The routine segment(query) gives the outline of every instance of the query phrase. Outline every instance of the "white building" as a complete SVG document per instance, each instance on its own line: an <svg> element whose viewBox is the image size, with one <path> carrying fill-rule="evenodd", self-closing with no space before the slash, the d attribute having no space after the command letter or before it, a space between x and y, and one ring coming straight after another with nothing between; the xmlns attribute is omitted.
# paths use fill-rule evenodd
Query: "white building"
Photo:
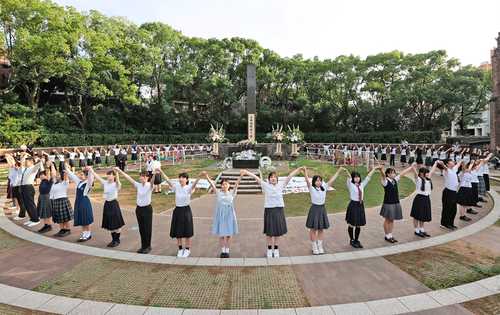
<svg viewBox="0 0 500 315"><path fill-rule="evenodd" d="M453 137L460 136L473 136L486 137L490 135L490 110L488 109L477 114L476 118L480 118L479 122L473 125L467 125L465 128L465 134L460 134L460 127L457 121L452 121L451 127L449 131L445 131L445 136L449 136Z"/></svg>

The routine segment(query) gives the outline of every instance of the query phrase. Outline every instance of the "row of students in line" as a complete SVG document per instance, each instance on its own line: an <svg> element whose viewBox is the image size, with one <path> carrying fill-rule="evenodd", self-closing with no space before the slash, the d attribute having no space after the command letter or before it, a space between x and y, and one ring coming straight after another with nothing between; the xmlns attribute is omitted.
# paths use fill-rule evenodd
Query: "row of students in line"
<svg viewBox="0 0 500 315"><path fill-rule="evenodd" d="M324 250L322 242L324 230L329 228L328 218L324 203L327 191L343 169L349 176L347 183L351 200L347 208L346 220L349 225L348 230L351 245L356 248L362 248L359 238L361 227L366 224L363 199L365 187L376 170L380 170L382 176L381 183L384 188L384 200L380 214L384 219L385 240L392 243L397 242L392 234L394 220L402 220L402 212L399 202L398 181L404 174L414 170L417 176L416 181L417 194L412 205L411 215L414 219L415 234L422 237L428 237L423 225L431 220L430 194L432 183L430 178L435 171L438 164L445 165L437 161L432 169L420 168L417 173L415 164L397 175L395 169L389 168L382 172L382 166L376 166L363 181L357 172L350 173L343 167L325 184L319 176L314 176L311 182L305 168L296 169L283 182L279 182L276 173L269 173L268 182L263 181L256 175L247 171L242 171L241 175L253 176L261 185L265 196L264 227L268 245L267 257L279 257L279 238L288 232L284 212L283 191L290 179L302 170L306 178L310 192L312 204L306 222L306 227L310 229L310 236L313 254L323 254ZM108 171L106 180L99 177L92 168L88 168L77 176L67 169L67 178L60 175L51 164L52 187L48 190L45 182L40 187L39 207L43 219L47 219L48 208L45 195L49 194L50 205L54 222L62 226L56 236L65 236L69 234L68 222L73 218L71 206L67 197L68 176L78 185L75 203L75 226L82 226L81 242L91 238L90 225L93 221L91 204L87 196L94 177L103 185L105 201L103 212L102 227L111 231L112 241L108 246L113 247L120 245L120 228L125 224L123 220L118 202L118 192L121 186L118 176L114 171ZM167 182L175 193L176 207L173 212L170 236L177 239L179 248L178 257L189 257L193 230L192 212L189 206L190 198L198 180L190 184L188 174L180 174L178 183L172 183L160 169ZM229 182L223 181L219 192L205 172L201 174L207 178L217 194L217 204L214 219L213 232L221 237L221 257L229 257L229 241L231 236L237 233L237 226L233 200L236 196L238 180L232 193L229 193L230 187ZM151 200L152 184L148 182L149 174L145 173L141 174L139 184L117 167L116 172L120 172L133 183L137 190L137 207L136 212L142 243L140 253L150 252L152 216ZM469 174L475 167L466 168L465 174ZM486 159L479 163L471 163L477 167L485 163ZM47 223L41 232L50 230ZM463 196L465 190L461 188L458 196ZM468 175L463 175L466 188ZM461 205L470 205L459 199ZM471 198L464 198L468 203Z"/></svg>

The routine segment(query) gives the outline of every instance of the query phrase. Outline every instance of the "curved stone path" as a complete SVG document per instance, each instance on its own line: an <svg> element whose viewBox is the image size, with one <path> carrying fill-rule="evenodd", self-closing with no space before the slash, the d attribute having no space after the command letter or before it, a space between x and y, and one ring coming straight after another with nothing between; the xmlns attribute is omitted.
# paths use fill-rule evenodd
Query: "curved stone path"
<svg viewBox="0 0 500 315"><path fill-rule="evenodd" d="M195 235L193 239L192 257L185 259L178 259L174 256L177 251L176 242L169 237L170 214L153 215L153 250L151 255L140 255L135 253L139 244L139 235L135 215L132 211L124 211L125 220L127 224L122 231L122 244L115 250L106 250L106 245L110 240L109 233L93 225L94 238L83 245L75 242L79 237L78 229L73 229L73 234L63 239L42 236L29 232L29 228L23 227L24 233L14 226L2 224L3 228L21 238L27 239L43 245L83 254L119 259L168 264L179 264L213 266L223 265L234 266L257 266L283 264L303 264L341 261L388 255L436 245L451 241L477 232L494 223L499 215L500 207L489 213L494 203L491 196L469 223L456 219L457 231L449 232L440 228L442 177L437 176L433 181L435 189L432 195L433 215L433 222L426 225L426 229L433 237L423 240L413 234L413 223L409 216L413 195L401 200L404 211L404 220L396 222L394 234L399 241L395 246L384 241L382 225L383 219L378 215L379 207L367 208L367 225L362 229L361 239L366 249L356 250L349 246L343 212L329 215L333 227L325 233L325 246L328 254L313 257L310 252L310 244L304 224L305 217L293 217L287 218L289 232L280 243L281 259L270 259L262 258L266 247L265 239L262 234L263 196L245 195L238 196L236 204L239 220L240 234L233 239L230 259L216 258L219 252L217 238L211 235L211 215L215 201L213 195L206 195L192 201L195 224ZM95 217L99 223L103 207L94 202ZM20 228L22 222L15 222ZM498 196L493 191L492 196Z"/></svg>

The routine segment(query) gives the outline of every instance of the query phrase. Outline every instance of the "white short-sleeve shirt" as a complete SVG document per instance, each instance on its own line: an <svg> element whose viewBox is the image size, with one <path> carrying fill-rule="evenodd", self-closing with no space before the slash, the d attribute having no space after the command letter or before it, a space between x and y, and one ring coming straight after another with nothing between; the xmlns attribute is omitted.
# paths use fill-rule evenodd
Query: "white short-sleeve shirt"
<svg viewBox="0 0 500 315"><path fill-rule="evenodd" d="M267 208L284 207L283 192L283 184L279 182L275 185L269 183L265 181L261 181L261 186L264 193L265 198L264 207Z"/></svg>
<svg viewBox="0 0 500 315"><path fill-rule="evenodd" d="M445 182L445 187L450 190L455 191L457 191L458 185L459 185L457 173L458 167L458 165L456 165L451 169L447 168L445 172L443 173Z"/></svg>
<svg viewBox="0 0 500 315"><path fill-rule="evenodd" d="M182 187L180 183L175 183L172 189L175 193L175 200L176 206L180 207L189 206L191 197L193 184L191 183L188 184Z"/></svg>
<svg viewBox="0 0 500 315"><path fill-rule="evenodd" d="M310 189L309 187L309 190L312 204L317 205L324 205L325 203L326 197L326 193L328 189L328 184L322 181L321 185L323 188L323 190L320 188L315 187L312 182Z"/></svg>
<svg viewBox="0 0 500 315"><path fill-rule="evenodd" d="M151 183L147 182L143 184L138 182L134 182L134 185L137 191L137 195L136 200L137 206L142 207L147 206L151 204L152 188L153 187Z"/></svg>

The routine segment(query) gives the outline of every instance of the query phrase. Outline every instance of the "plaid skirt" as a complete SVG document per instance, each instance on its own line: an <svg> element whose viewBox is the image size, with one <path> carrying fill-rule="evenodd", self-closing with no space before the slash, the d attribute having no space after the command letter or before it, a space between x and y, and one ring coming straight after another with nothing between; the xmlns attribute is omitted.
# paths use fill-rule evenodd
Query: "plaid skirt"
<svg viewBox="0 0 500 315"><path fill-rule="evenodd" d="M73 210L70 202L68 198L66 197L67 198L51 199L52 217L54 223L64 223L72 220L73 218Z"/></svg>

